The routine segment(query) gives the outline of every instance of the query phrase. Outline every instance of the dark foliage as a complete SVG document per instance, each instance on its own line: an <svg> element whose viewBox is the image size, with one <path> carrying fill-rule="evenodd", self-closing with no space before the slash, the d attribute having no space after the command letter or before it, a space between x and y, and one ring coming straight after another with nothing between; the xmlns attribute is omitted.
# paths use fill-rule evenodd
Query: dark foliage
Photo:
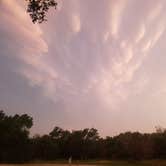
<svg viewBox="0 0 166 166"><path fill-rule="evenodd" d="M138 132L130 132L122 133L116 136L112 137L101 138L97 130L93 128L89 129L88 128L81 130L75 130L71 131L65 130L59 127L55 127L48 135L29 137L29 129L33 126L33 121L31 117L26 114L22 115L16 115L10 116L6 115L3 111L0 111L0 162L12 162L10 163L18 162L24 162L32 160L45 160L68 159L71 155L73 159L85 160L88 159L117 159L134 160L151 159L155 159L159 158L166 159L166 131L163 129L157 130L157 133L147 134L142 134Z"/></svg>
<svg viewBox="0 0 166 166"><path fill-rule="evenodd" d="M41 22L46 21L46 14L50 8L50 7L54 7L56 9L57 4L55 0L25 0L29 2L28 3L27 11L29 14L31 18L33 23L43 23Z"/></svg>
<svg viewBox="0 0 166 166"><path fill-rule="evenodd" d="M32 118L26 114L22 115L7 116L3 111L0 111L0 161L3 162L20 162L24 161L29 160L29 147L30 143L29 134L29 130L33 124Z"/></svg>

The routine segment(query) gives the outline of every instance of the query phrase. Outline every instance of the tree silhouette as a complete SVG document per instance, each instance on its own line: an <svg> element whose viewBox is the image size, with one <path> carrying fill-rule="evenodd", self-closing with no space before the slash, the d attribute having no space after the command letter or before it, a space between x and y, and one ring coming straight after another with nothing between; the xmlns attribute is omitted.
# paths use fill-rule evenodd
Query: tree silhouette
<svg viewBox="0 0 166 166"><path fill-rule="evenodd" d="M13 116L9 116L4 113L4 111L0 111L0 162L21 162L29 160L29 150L30 141L29 138L29 130L32 126L33 125L33 121L32 117L28 116L27 114L19 115L17 114Z"/></svg>
<svg viewBox="0 0 166 166"><path fill-rule="evenodd" d="M4 111L0 111L0 163L15 163L31 161L36 160L47 160L66 159L71 156L75 160L79 159L83 160L92 159L113 159L134 160L161 159L166 159L166 131L165 129L155 133L147 134L136 132L130 132L122 133L116 136L103 138L98 133L97 129L91 128L86 128L81 130L77 130L69 131L56 126L49 134L41 135L37 135L30 138L29 131L33 124L33 118L26 114L20 115L7 115Z"/></svg>
<svg viewBox="0 0 166 166"><path fill-rule="evenodd" d="M42 22L47 20L46 18L46 14L50 8L50 7L54 7L56 10L57 2L54 0L26 0L28 3L27 7L27 11L29 14L31 18L33 23L42 23Z"/></svg>

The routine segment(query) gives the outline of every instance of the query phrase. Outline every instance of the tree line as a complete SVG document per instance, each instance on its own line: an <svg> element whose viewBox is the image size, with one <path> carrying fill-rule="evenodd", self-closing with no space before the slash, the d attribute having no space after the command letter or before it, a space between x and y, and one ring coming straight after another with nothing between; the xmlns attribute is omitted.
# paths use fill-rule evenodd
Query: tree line
<svg viewBox="0 0 166 166"><path fill-rule="evenodd" d="M33 118L26 114L20 115L6 115L4 111L0 111L0 163L13 163L26 162L36 160L47 160L68 159L71 155L74 160L104 159L138 160L149 159L160 159L158 158L166 159L166 130L160 129L159 127L155 133L148 134L144 134L137 132L128 132L122 133L116 136L103 138L99 136L98 130L93 128L87 128L80 130L72 130L74 131L65 130L59 127L55 127L50 133L41 136L37 135L30 137L30 132L29 131L33 124Z"/></svg>

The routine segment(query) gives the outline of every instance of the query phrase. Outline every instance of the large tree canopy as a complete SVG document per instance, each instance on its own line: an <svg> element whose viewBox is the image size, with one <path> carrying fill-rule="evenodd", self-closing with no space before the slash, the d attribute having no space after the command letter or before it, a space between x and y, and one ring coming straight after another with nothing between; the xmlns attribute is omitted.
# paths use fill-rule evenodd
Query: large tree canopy
<svg viewBox="0 0 166 166"><path fill-rule="evenodd" d="M29 130L32 126L33 125L33 121L32 117L28 116L27 114L19 115L18 114L11 116L6 115L3 111L0 111L0 162L20 162L24 161L29 160L29 146L30 142L29 137Z"/></svg>
<svg viewBox="0 0 166 166"><path fill-rule="evenodd" d="M46 18L46 14L50 8L50 7L54 7L56 10L57 2L54 0L26 0L28 3L27 7L27 11L29 14L31 18L33 23L42 23L42 22L47 20Z"/></svg>

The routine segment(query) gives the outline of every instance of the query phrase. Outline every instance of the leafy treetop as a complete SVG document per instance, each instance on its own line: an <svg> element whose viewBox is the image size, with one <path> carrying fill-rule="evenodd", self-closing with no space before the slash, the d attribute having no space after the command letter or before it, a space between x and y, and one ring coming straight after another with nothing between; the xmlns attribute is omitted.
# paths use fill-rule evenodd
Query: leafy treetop
<svg viewBox="0 0 166 166"><path fill-rule="evenodd" d="M29 14L31 18L33 23L42 23L42 22L47 20L46 18L46 14L50 8L50 7L54 7L56 10L57 2L54 0L26 0L28 3L27 7L27 11Z"/></svg>

